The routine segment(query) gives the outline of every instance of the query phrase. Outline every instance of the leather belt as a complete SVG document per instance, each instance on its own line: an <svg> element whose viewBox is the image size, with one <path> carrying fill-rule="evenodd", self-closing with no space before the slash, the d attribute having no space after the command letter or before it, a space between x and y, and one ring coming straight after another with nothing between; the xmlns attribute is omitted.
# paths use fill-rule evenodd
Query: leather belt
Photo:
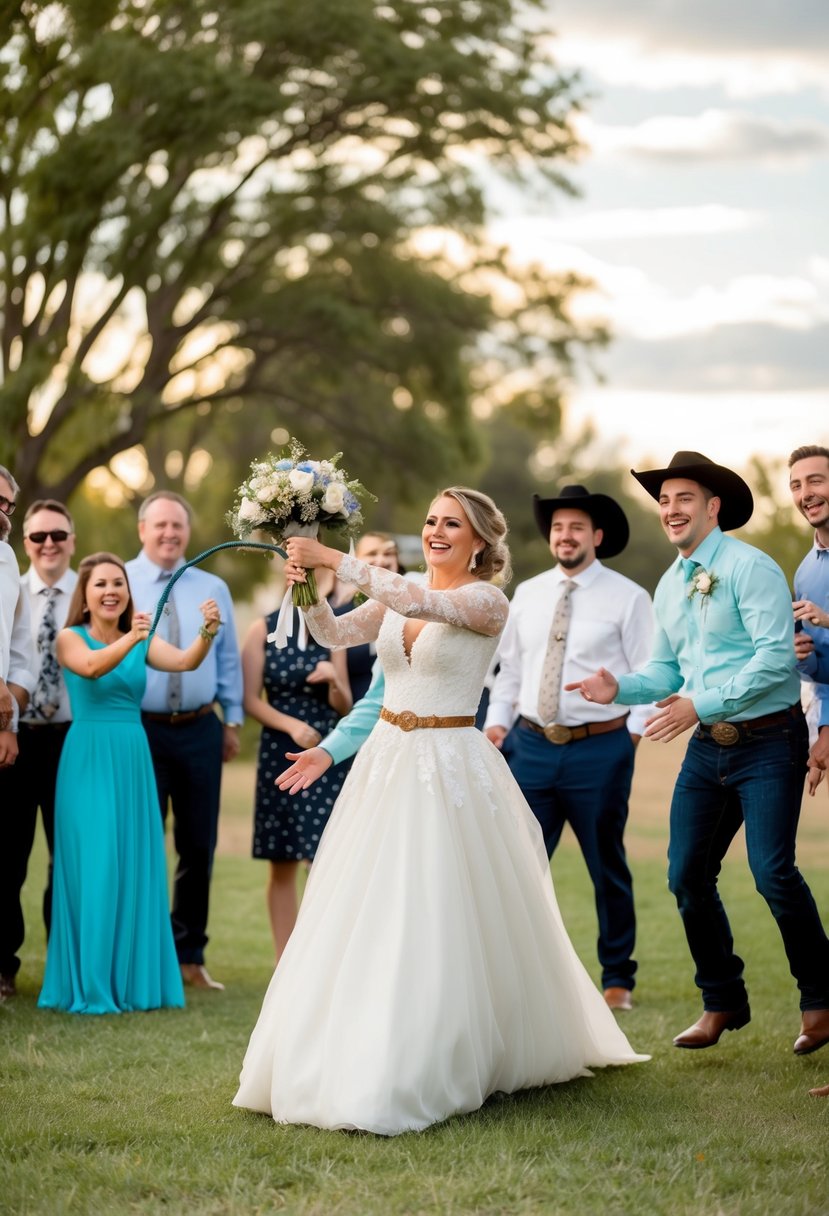
<svg viewBox="0 0 829 1216"><path fill-rule="evenodd" d="M380 718L406 732L417 729L432 728L454 728L471 727L475 725L475 716L418 716L411 711L405 710L398 713L390 711L384 707L380 712Z"/></svg>
<svg viewBox="0 0 829 1216"><path fill-rule="evenodd" d="M729 747L751 739L754 730L770 726L788 723L801 717L803 712L800 703L796 703L787 709L753 719L735 722L723 721L707 725L700 723L696 729L695 737L711 738L721 746Z"/></svg>
<svg viewBox="0 0 829 1216"><path fill-rule="evenodd" d="M537 733L542 734L551 744L562 745L594 735L599 735L618 730L624 727L628 717L627 713L613 719L585 724L573 727L552 723L544 727L523 716L519 718L521 724Z"/></svg>
<svg viewBox="0 0 829 1216"><path fill-rule="evenodd" d="M19 725L19 729L31 729L37 731L47 728L56 731L62 730L67 732L71 724L71 720L64 720L57 722L48 721L38 722L24 720L20 720Z"/></svg>
<svg viewBox="0 0 829 1216"><path fill-rule="evenodd" d="M142 711L142 718L147 721L161 723L173 726L182 725L213 712L213 703L208 703L194 710L165 713Z"/></svg>

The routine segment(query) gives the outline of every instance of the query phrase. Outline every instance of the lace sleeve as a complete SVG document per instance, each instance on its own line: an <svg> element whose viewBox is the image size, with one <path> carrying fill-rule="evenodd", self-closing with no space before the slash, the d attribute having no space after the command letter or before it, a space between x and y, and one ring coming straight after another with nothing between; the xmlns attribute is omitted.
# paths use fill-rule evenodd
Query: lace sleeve
<svg viewBox="0 0 829 1216"><path fill-rule="evenodd" d="M506 622L509 602L500 590L488 583L477 581L450 591L434 591L389 571L366 563L346 555L340 564L338 574L342 579L352 582L376 604L382 604L403 616L433 622L446 623L489 636L498 636Z"/></svg>
<svg viewBox="0 0 829 1216"><path fill-rule="evenodd" d="M325 601L303 611L310 632L315 639L322 644L337 649L373 641L377 638L385 611L385 605L371 599L357 608L337 617Z"/></svg>

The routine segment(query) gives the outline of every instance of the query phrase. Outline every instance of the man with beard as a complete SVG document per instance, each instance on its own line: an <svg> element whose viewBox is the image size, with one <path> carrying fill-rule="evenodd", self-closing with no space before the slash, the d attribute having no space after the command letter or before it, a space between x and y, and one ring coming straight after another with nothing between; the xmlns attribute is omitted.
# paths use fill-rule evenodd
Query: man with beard
<svg viewBox="0 0 829 1216"><path fill-rule="evenodd" d="M799 669L814 682L817 707L817 736L809 755L809 790L812 795L824 776L829 760L829 448L808 444L793 451L789 459L790 489L795 506L814 530L814 543L796 572L794 583L795 601L793 606L797 632L795 642ZM829 1084L809 1091L814 1096L829 1097Z"/></svg>
<svg viewBox="0 0 829 1216"><path fill-rule="evenodd" d="M568 484L556 498L534 500L536 522L559 565L517 586L498 653L500 667L491 691L484 733L505 753L513 773L542 828L548 857L554 850L568 821L581 847L594 888L599 929L598 950L605 1000L612 1009L630 1010L635 979L635 919L632 880L623 843L636 747L647 716L647 706L630 713L584 703L576 694L563 692L562 683L581 679L595 668L597 656L626 672L646 661L652 642L652 610L648 593L630 580L601 564L600 558L617 556L626 546L630 531L623 510L611 497Z"/></svg>
<svg viewBox="0 0 829 1216"><path fill-rule="evenodd" d="M18 754L17 736L19 713L24 710L34 686L34 654L30 630L28 602L21 588L18 564L14 553L7 541L11 531L11 517L15 509L18 486L11 473L0 465L0 771L14 764ZM0 1002L16 994L15 972L0 970ZM4 817L14 815L17 807L4 805Z"/></svg>
<svg viewBox="0 0 829 1216"><path fill-rule="evenodd" d="M800 995L801 1030L792 1050L805 1056L829 1042L829 944L813 897L795 862L795 843L806 770L808 739L795 663L791 598L784 573L764 552L724 534L749 522L753 509L751 490L739 475L696 452L676 452L667 468L632 473L659 505L662 526L679 555L659 582L654 599L657 627L653 656L642 669L617 676L605 667L575 686L589 704L635 704L655 700L661 712L646 723L647 737L666 742L694 728L673 793L670 817L669 888L676 897L705 1010L697 1022L672 1040L678 1048L704 1049L715 1045L725 1031L739 1031L751 1018L743 971L717 884L723 858L740 827L744 825L747 856L756 887L774 915Z"/></svg>

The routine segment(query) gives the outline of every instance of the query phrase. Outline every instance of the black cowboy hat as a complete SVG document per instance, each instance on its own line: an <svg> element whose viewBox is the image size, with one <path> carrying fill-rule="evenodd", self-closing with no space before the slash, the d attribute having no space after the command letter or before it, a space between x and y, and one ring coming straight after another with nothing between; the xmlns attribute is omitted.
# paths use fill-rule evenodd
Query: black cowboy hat
<svg viewBox="0 0 829 1216"><path fill-rule="evenodd" d="M626 516L617 502L607 495L590 493L583 485L568 485L561 488L558 498L541 498L534 494L533 504L536 521L545 540L549 541L553 514L557 509L567 508L581 510L589 515L596 529L601 529L603 533L601 544L596 547L596 557L609 558L621 553L629 540L629 526Z"/></svg>
<svg viewBox="0 0 829 1216"><path fill-rule="evenodd" d="M745 481L737 474L725 467L717 464L698 452L688 451L678 451L672 458L667 468L638 472L631 469L632 474L655 500L659 500L662 484L667 479L686 479L696 481L721 499L721 505L718 520L719 527L726 532L742 527L751 517L754 505L751 491Z"/></svg>

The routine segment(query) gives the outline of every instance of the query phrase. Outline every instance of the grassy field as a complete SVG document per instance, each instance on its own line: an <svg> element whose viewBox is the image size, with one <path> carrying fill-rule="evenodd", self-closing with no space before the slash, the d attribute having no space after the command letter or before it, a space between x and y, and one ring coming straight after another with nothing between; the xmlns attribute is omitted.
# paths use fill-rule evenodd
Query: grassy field
<svg viewBox="0 0 829 1216"><path fill-rule="evenodd" d="M722 883L738 946L745 959L755 1020L708 1052L678 1052L670 1037L697 1018L699 1006L681 927L664 879L667 803L682 748L644 745L640 753L629 836L640 920L638 1005L623 1023L635 1047L653 1054L651 1063L491 1102L480 1113L395 1139L283 1126L230 1106L242 1055L272 967L263 895L265 868L248 857L253 773L250 764L228 770L211 923L210 968L228 986L224 994L192 994L186 1010L90 1019L40 1012L35 1004L43 966L43 933L37 914L45 855L40 841L26 889L28 934L18 997L0 1010L0 1213L200 1213L395 1214L656 1213L668 1216L796 1216L829 1213L829 1102L807 1097L808 1086L829 1082L829 1050L798 1060L790 1051L799 1026L796 992L773 921L752 885L739 846L729 859ZM595 922L589 885L578 849L566 839L553 866L563 911L577 948L595 975ZM799 859L823 911L829 917L829 799L824 788L805 807Z"/></svg>

